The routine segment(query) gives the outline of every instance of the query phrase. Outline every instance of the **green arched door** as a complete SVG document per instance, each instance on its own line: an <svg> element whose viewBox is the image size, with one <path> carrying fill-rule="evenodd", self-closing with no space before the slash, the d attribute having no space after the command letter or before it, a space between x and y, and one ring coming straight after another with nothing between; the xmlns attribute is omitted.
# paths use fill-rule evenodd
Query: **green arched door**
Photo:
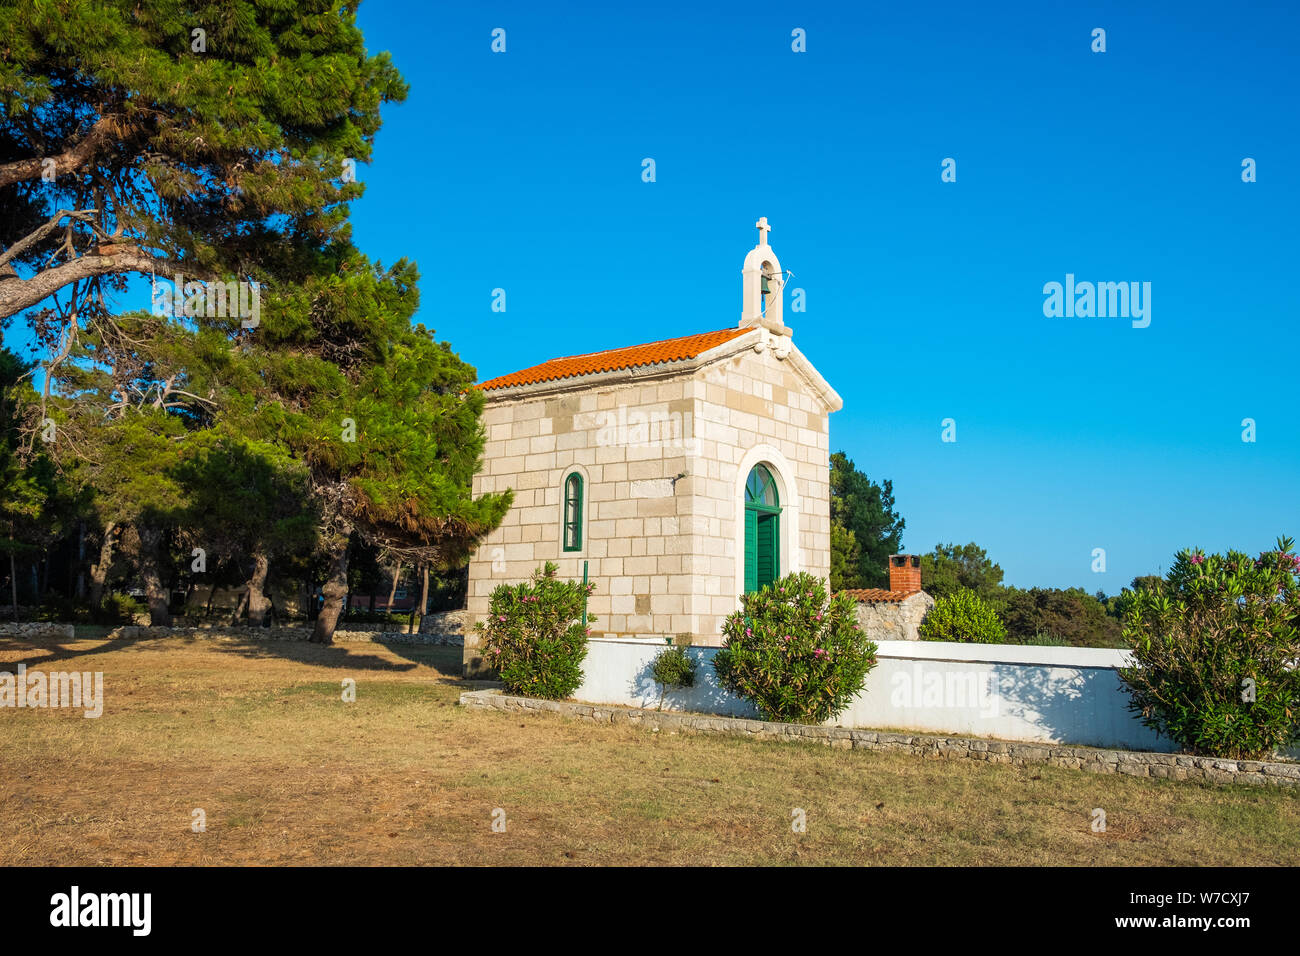
<svg viewBox="0 0 1300 956"><path fill-rule="evenodd" d="M780 578L779 557L779 520L781 508L776 484L768 468L759 463L751 471L745 484L745 593L760 590Z"/></svg>

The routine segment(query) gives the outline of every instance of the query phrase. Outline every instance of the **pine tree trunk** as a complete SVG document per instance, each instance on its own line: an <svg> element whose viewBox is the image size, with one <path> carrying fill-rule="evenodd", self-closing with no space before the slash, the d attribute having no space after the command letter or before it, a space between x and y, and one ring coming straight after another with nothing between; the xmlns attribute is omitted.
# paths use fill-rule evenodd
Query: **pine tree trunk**
<svg viewBox="0 0 1300 956"><path fill-rule="evenodd" d="M386 612L391 614L393 610L393 605L402 570L402 562L398 561L393 577L386 608Z"/></svg>
<svg viewBox="0 0 1300 956"><path fill-rule="evenodd" d="M248 615L250 625L256 627L264 627L268 606L268 602L265 590L269 567L269 559L265 553L259 550L253 554L254 565L253 570L248 582Z"/></svg>
<svg viewBox="0 0 1300 956"><path fill-rule="evenodd" d="M168 595L161 579L159 557L162 534L160 529L146 526L135 530L139 542L138 555L139 569L149 607L150 627L167 627L171 625L171 617L168 607Z"/></svg>
<svg viewBox="0 0 1300 956"><path fill-rule="evenodd" d="M348 534L344 533L336 536L332 549L330 574L322 589L323 603L312 630L310 642L327 645L332 643L334 633L343 610L343 603L348 593L347 573L348 569Z"/></svg>
<svg viewBox="0 0 1300 956"><path fill-rule="evenodd" d="M86 534L85 519L79 521L78 530L78 568L75 585L74 596L77 601L85 601L87 594L85 561L86 541Z"/></svg>
<svg viewBox="0 0 1300 956"><path fill-rule="evenodd" d="M10 551L9 556L10 571L11 593L13 620L15 624L19 622L19 610L17 590L17 578L15 557L13 551Z"/></svg>
<svg viewBox="0 0 1300 956"><path fill-rule="evenodd" d="M236 607L233 612L230 622L232 626L237 625L240 620L250 593L247 587L239 596Z"/></svg>
<svg viewBox="0 0 1300 956"><path fill-rule="evenodd" d="M116 522L109 522L105 527L103 539L100 548L98 561L91 569L91 582L89 600L91 610L98 610L102 604L106 580L112 562L114 546L114 537L117 530Z"/></svg>
<svg viewBox="0 0 1300 956"><path fill-rule="evenodd" d="M419 577L421 584L419 602L412 619L411 633L420 633L424 617L427 611L429 595L430 577L428 563L423 563L420 568Z"/></svg>

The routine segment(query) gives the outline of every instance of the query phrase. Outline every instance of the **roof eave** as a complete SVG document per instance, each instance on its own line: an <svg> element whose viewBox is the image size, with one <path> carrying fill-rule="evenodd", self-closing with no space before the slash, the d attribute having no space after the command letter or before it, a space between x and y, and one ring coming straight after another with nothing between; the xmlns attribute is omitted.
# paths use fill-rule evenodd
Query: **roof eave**
<svg viewBox="0 0 1300 956"><path fill-rule="evenodd" d="M624 384L680 375L752 347L755 329L689 358L588 374L575 375L539 382L482 390L487 401L519 400L540 397L561 391L569 391L576 387L594 387L606 384Z"/></svg>

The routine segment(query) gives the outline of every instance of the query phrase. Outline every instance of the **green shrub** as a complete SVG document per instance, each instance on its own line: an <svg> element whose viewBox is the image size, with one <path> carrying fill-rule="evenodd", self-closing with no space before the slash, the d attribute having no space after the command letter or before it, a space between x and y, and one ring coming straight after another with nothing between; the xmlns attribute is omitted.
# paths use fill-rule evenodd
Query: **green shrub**
<svg viewBox="0 0 1300 956"><path fill-rule="evenodd" d="M951 641L975 643L1004 643L1006 636L1006 629L991 606L970 589L961 588L938 599L919 625L920 639L935 641Z"/></svg>
<svg viewBox="0 0 1300 956"><path fill-rule="evenodd" d="M1135 592L1125 617L1125 633L1131 640L1135 667L1120 671L1132 697L1130 707L1147 726L1167 736L1191 753L1241 759L1263 759L1300 736L1300 577L1300 557L1292 553L1293 540L1282 537L1274 550L1253 558L1235 550L1222 555L1181 551L1164 581Z"/></svg>
<svg viewBox="0 0 1300 956"><path fill-rule="evenodd" d="M723 627L725 642L712 662L721 686L754 704L763 720L820 724L839 714L862 688L867 674L876 663L876 647L857 625L854 600L842 593L828 599L824 580L799 571L741 599L742 608L728 617Z"/></svg>
<svg viewBox="0 0 1300 956"><path fill-rule="evenodd" d="M114 625L130 625L135 624L140 615L148 615L148 605L143 601L118 592L104 595L100 608L92 610L91 616L95 623Z"/></svg>
<svg viewBox="0 0 1300 956"><path fill-rule="evenodd" d="M1123 647L1121 622L1107 613L1106 606L1095 596L1079 588L1062 589L1052 588L1005 588L995 609L1007 632L1006 643L1023 644L1041 643L1035 637L1049 635L1059 639L1059 645L1089 647Z"/></svg>
<svg viewBox="0 0 1300 956"><path fill-rule="evenodd" d="M88 605L84 603L56 595L49 595L41 605L32 615L33 620L45 622L76 623L88 623L92 621L92 616Z"/></svg>
<svg viewBox="0 0 1300 956"><path fill-rule="evenodd" d="M586 599L594 590L594 585L558 580L558 566L548 561L543 567L535 571L529 583L499 586L492 592L488 619L474 625L483 638L483 652L486 663L496 671L505 687L511 693L550 699L561 699L570 696L583 681L581 665L587 653L588 629L580 622Z"/></svg>
<svg viewBox="0 0 1300 956"><path fill-rule="evenodd" d="M661 710L667 687L689 688L694 686L697 666L695 659L689 655L684 646L672 646L660 652L655 658L650 669L654 680L661 685L661 694L659 707Z"/></svg>
<svg viewBox="0 0 1300 956"><path fill-rule="evenodd" d="M1015 639L1009 639L1006 643L1018 644L1024 646L1055 646L1060 647L1077 646L1068 641L1051 633L1037 632Z"/></svg>

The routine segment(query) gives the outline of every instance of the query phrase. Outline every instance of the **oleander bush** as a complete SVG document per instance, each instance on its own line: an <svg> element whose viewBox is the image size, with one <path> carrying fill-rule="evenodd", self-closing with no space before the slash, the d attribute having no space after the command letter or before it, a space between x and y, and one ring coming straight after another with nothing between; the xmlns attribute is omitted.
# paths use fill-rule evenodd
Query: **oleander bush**
<svg viewBox="0 0 1300 956"><path fill-rule="evenodd" d="M1221 555L1188 550L1179 553L1165 578L1135 592L1125 614L1125 634L1131 641L1135 666L1120 672L1132 698L1129 706L1145 725L1167 736L1191 753L1241 759L1261 759L1297 740L1300 730L1300 559L1293 551L1294 540L1280 537L1274 550L1253 557L1233 550Z"/></svg>
<svg viewBox="0 0 1300 956"><path fill-rule="evenodd" d="M549 699L566 699L581 685L583 678L581 665L586 656L589 630L581 621L586 599L594 590L595 585L559 580L557 564L548 562L533 573L530 582L513 585L502 584L492 592L488 618L474 626L483 639L482 648L485 662L497 672L506 690L512 693Z"/></svg>
<svg viewBox="0 0 1300 956"><path fill-rule="evenodd" d="M857 624L854 599L842 593L828 599L825 580L797 571L754 593L741 596L742 608L728 617L723 626L725 642L712 661L720 686L753 703L764 720L819 724L841 713L862 688L867 674L876 665L876 648Z"/></svg>

